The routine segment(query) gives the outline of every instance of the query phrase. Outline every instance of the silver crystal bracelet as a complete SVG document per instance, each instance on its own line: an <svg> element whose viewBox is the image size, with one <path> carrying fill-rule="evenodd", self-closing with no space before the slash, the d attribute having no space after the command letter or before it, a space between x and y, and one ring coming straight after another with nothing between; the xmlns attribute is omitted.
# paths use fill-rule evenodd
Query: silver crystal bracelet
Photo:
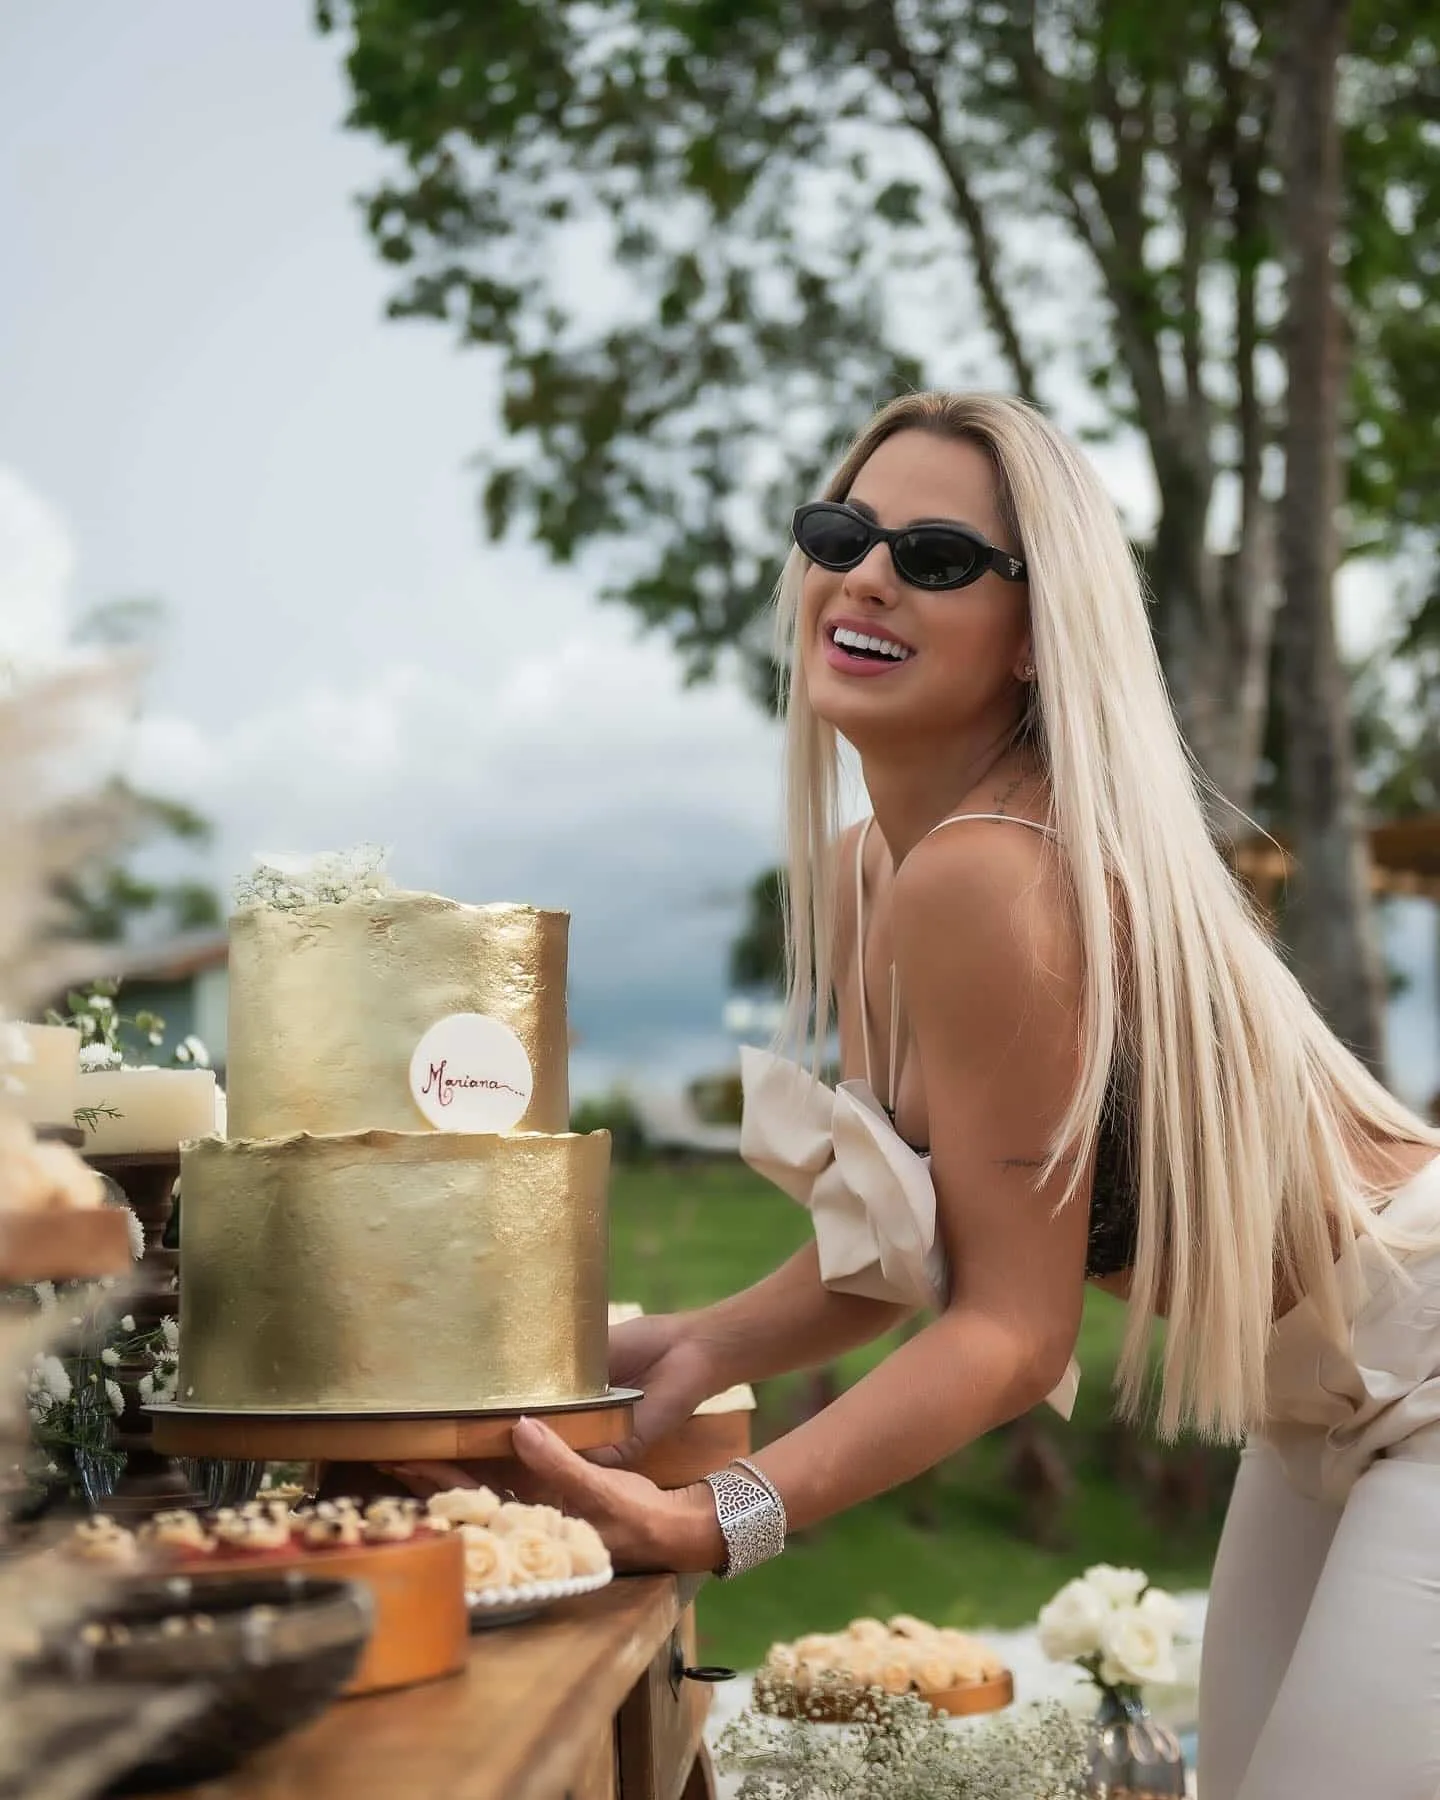
<svg viewBox="0 0 1440 1800"><path fill-rule="evenodd" d="M784 1548L787 1523L784 1505L772 1482L747 1459L739 1458L730 1465L704 1476L714 1495L719 1525L726 1545L726 1560L718 1572L720 1579L731 1579L781 1554Z"/></svg>

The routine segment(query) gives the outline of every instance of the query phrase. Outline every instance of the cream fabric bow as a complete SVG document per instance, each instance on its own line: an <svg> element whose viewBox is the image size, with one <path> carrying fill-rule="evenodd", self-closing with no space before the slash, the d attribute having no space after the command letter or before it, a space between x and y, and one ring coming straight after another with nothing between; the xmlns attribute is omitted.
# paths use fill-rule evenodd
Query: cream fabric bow
<svg viewBox="0 0 1440 1800"><path fill-rule="evenodd" d="M744 1162L811 1212L823 1283L831 1289L919 1308L945 1306L950 1274L936 1228L936 1200L928 1159L904 1143L865 1080L846 1081L833 1091L795 1062L752 1047L741 1047L743 1106L740 1148ZM1081 1373L1073 1357L1065 1375L1046 1400L1063 1418L1071 1416Z"/></svg>

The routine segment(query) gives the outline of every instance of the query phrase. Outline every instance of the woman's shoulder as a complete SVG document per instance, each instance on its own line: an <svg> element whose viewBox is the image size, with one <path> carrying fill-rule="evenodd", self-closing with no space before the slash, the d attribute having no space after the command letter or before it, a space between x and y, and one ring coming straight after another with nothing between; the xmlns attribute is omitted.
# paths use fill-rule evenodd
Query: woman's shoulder
<svg viewBox="0 0 1440 1800"><path fill-rule="evenodd" d="M1052 834L1014 818L958 820L921 840L905 857L894 877L892 904L897 950L905 961L943 966L960 956L968 965L979 959L996 959L996 973L1040 960L1052 968L1079 956L1078 932L1062 861Z"/></svg>

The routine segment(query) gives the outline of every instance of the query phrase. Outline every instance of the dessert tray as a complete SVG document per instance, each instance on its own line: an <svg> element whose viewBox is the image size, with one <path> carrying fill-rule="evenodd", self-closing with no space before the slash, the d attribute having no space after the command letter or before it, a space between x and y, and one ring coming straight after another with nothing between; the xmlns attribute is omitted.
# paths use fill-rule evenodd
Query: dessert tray
<svg viewBox="0 0 1440 1800"><path fill-rule="evenodd" d="M472 1630L523 1622L537 1616L560 1601L597 1591L613 1580L613 1570L607 1569L598 1573L561 1580L486 1590L467 1590L466 1598Z"/></svg>
<svg viewBox="0 0 1440 1800"><path fill-rule="evenodd" d="M842 1725L864 1716L877 1690L886 1695L912 1695L947 1716L972 1716L1002 1709L1014 1701L1013 1675L980 1639L902 1614L883 1624L875 1619L856 1619L842 1633L809 1635L791 1643L773 1644L755 1680L754 1701L757 1709L779 1717Z"/></svg>

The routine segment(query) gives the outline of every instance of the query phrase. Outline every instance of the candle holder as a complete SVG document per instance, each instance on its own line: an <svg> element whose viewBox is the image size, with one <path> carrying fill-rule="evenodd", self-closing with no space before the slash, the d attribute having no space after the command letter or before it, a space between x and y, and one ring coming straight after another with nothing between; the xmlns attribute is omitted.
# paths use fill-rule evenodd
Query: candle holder
<svg viewBox="0 0 1440 1800"><path fill-rule="evenodd" d="M179 1256L164 1244L181 1163L177 1150L89 1156L88 1165L117 1185L142 1226L145 1246L125 1305L141 1332L155 1332L167 1316L178 1315ZM168 1508L199 1507L205 1496L194 1487L182 1462L154 1449L151 1421L140 1395L139 1383L152 1369L148 1357L125 1357L112 1372L125 1401L115 1427L115 1446L125 1455L125 1466L105 1504L107 1512L144 1514Z"/></svg>

